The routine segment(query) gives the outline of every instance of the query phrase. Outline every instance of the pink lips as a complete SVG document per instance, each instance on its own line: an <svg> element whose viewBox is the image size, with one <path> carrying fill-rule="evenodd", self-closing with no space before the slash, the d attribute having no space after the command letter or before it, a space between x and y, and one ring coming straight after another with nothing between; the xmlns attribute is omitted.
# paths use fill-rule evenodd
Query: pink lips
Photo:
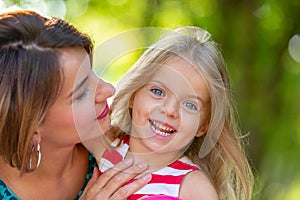
<svg viewBox="0 0 300 200"><path fill-rule="evenodd" d="M96 118L99 120L107 116L109 112L109 108L108 104L106 104L104 109L103 112Z"/></svg>

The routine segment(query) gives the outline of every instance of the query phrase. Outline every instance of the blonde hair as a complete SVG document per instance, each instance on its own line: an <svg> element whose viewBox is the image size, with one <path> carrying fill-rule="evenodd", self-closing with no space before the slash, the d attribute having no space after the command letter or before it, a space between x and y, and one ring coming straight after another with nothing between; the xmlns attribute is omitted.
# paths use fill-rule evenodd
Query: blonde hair
<svg viewBox="0 0 300 200"><path fill-rule="evenodd" d="M145 51L135 64L122 78L116 88L116 94L112 103L112 123L128 134L131 129L131 111L129 104L135 92L149 81L160 66L168 59L175 57L180 57L185 59L192 63L199 71L206 82L210 93L211 103L209 126L206 134L199 138L195 138L184 154L203 169L210 177L221 199L239 200L243 199L248 200L251 198L252 190L252 173L240 140L241 135L236 122L234 106L231 95L229 79L227 73L222 54L215 42L211 40L210 34L206 31L197 27L184 27L171 31Z"/></svg>

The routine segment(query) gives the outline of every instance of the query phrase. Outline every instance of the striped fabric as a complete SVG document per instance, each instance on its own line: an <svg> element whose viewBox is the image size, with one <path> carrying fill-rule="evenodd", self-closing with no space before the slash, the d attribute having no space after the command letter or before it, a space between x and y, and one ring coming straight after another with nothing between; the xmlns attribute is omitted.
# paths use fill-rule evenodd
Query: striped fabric
<svg viewBox="0 0 300 200"><path fill-rule="evenodd" d="M133 200L140 199L149 196L152 200L157 194L157 199L167 199L167 196L172 197L176 197L175 200L179 195L180 185L185 175L190 172L194 170L199 170L199 168L194 164L186 157L182 157L167 166L152 173L152 180L145 186L135 193L128 199ZM113 150L107 150L100 159L100 170L102 173L114 165L122 160L125 156L129 148L128 143L129 145L129 137L125 136L119 147ZM133 182L132 180L127 183Z"/></svg>

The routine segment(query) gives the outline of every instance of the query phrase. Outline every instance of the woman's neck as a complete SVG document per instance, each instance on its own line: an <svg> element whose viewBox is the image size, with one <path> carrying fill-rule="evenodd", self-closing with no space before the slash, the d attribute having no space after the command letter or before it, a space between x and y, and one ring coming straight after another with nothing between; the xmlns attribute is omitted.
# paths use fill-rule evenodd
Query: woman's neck
<svg viewBox="0 0 300 200"><path fill-rule="evenodd" d="M44 195L46 191L51 191L45 199L61 199L64 195L67 199L69 196L75 196L79 191L84 183L88 168L88 153L81 144L68 149L54 149L50 152L45 144L41 149L42 157L41 162L38 168L32 172L22 174L20 177L20 171L19 171L3 161L2 157L0 157L0 177L15 194L21 198L38 199L40 195ZM36 193L36 191L40 191L40 193Z"/></svg>
<svg viewBox="0 0 300 200"><path fill-rule="evenodd" d="M88 153L86 149L80 144L71 147L59 148L52 148L46 145L44 145L41 149L42 156L41 163L40 165L36 171L39 173L43 174L43 176L56 177L60 177L70 170L74 167L74 164L78 165L78 160L83 160L79 158L86 157ZM42 143L41 146L43 145Z"/></svg>

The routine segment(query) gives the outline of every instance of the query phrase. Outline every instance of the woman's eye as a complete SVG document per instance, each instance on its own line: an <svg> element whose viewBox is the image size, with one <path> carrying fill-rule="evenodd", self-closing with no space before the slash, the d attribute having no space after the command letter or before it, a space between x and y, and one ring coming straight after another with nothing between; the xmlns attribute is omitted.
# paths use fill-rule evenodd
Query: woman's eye
<svg viewBox="0 0 300 200"><path fill-rule="evenodd" d="M198 110L197 106L193 103L189 102L184 102L183 105L187 108L191 110Z"/></svg>
<svg viewBox="0 0 300 200"><path fill-rule="evenodd" d="M80 100L86 95L88 90L87 89L83 89L85 90L81 93L79 93L81 94L74 99L76 100Z"/></svg>
<svg viewBox="0 0 300 200"><path fill-rule="evenodd" d="M151 89L151 92L156 95L159 96L164 96L164 94L162 90L155 88L156 89Z"/></svg>

